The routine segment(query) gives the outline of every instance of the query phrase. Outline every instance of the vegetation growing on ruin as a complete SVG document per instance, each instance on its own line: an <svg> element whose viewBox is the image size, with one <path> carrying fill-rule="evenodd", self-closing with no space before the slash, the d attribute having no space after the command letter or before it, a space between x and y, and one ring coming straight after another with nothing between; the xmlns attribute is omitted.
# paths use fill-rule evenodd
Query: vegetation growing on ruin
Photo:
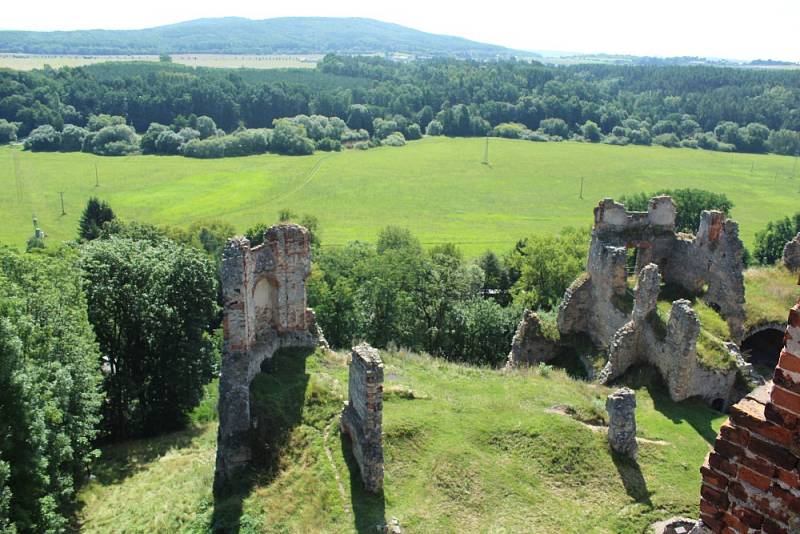
<svg viewBox="0 0 800 534"><path fill-rule="evenodd" d="M457 243L467 257L476 257L488 248L500 253L531 233L555 234L565 227L587 228L592 224L591 209L600 198L638 191L692 187L725 192L733 203L732 217L739 222L742 241L752 247L754 234L775 217L796 212L796 198L783 192L796 190L793 158L769 155L727 154L655 147L618 147L581 143L529 143L516 140L492 139L489 144L489 165L482 165L485 143L483 139L426 138L399 149L383 148L290 158L271 155L201 161L187 158L144 156L105 158L79 153L33 154L6 147L0 148L0 188L9 193L0 197L0 241L22 246L32 233L31 216L35 214L50 243L73 238L82 209L93 195L108 202L122 219L185 227L203 220L223 219L240 232L284 209L317 216L325 233L325 246L340 246L351 240L374 241L380 228L395 224L410 229L426 247L445 242ZM66 215L61 214L59 194L63 190ZM582 200L580 194L582 176L584 180Z"/></svg>
<svg viewBox="0 0 800 534"><path fill-rule="evenodd" d="M321 531L325 532L374 531L377 523L395 516L408 531L443 531L530 530L530 526L560 532L592 532L632 534L642 532L651 522L673 515L697 516L700 465L725 416L697 402L673 403L659 386L642 387L636 371L630 375L638 395L638 434L642 439L638 464L610 454L603 434L552 408L556 406L592 421L609 389L572 380L556 369L543 376L536 369L506 372L466 366L406 353L384 353L387 389L412 390L414 395L387 395L384 402L385 498L370 496L362 490L358 472L340 438L336 418L347 390L346 354L302 356L295 352L276 357L282 366L288 357L299 358L272 377L259 377L253 387L268 385L270 399L293 412L271 470L261 470L239 494L216 504L211 494L216 424L203 424L176 434L106 448L94 472L95 478L82 493L80 519L84 532L101 532L123 523L129 531L205 532L210 527L239 527L241 532Z"/></svg>

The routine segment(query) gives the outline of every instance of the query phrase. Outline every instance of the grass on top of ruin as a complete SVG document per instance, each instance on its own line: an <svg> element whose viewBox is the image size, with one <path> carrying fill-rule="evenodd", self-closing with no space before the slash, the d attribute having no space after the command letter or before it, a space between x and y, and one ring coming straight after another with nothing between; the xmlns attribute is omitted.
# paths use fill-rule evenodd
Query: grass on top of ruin
<svg viewBox="0 0 800 534"><path fill-rule="evenodd" d="M271 155L204 160L173 156L148 156L104 157L80 153L29 153L12 146L0 148L0 242L22 247L33 232L32 215L36 216L50 243L75 238L79 215L92 195L105 200L125 220L186 227L197 221L221 220L230 223L241 232L257 223L273 223L282 209L319 218L323 246L339 246L351 240L373 241L386 225L406 227L427 246L444 242L457 243L467 257L476 257L489 248L501 254L529 234L555 234L566 226L589 227L592 223L592 208L603 198L671 188L699 188L726 194L735 203L731 216L739 222L742 239L752 249L754 234L772 220L795 213L800 196L793 158L775 155L733 154L681 148L630 146L623 147L576 142L544 143L494 138L489 140L489 164L482 164L486 139L433 137L410 142L405 147L384 147L363 151L355 150L298 157ZM62 215L59 192L63 192L66 215Z"/></svg>
<svg viewBox="0 0 800 534"><path fill-rule="evenodd" d="M582 419L597 422L610 389L569 378L563 371L546 367L509 371L467 366L424 355L381 351L385 363L384 408L385 493L379 497L364 492L349 450L338 433L338 415L347 392L347 353L277 353L274 367L253 382L254 404L263 438L270 446L259 470L243 482L239 492L215 503L211 492L216 439L216 422L202 422L176 434L107 447L94 469L93 481L81 492L78 517L85 532L107 532L122 524L128 532L206 532L215 528L248 532L375 532L375 524L397 517L407 532L551 531L555 532L640 533L653 521L676 515L698 516L700 466L725 416L697 402L672 403L661 388L643 385L653 378L645 368L629 373L628 382L637 389L638 436L642 438L638 463L611 454L602 429L585 424L564 413L577 413Z"/></svg>
<svg viewBox="0 0 800 534"><path fill-rule="evenodd" d="M781 326L786 322L787 312L798 300L798 277L800 273L793 273L781 265L771 267L755 267L747 269L744 274L746 292L745 296L746 302L745 307L746 317L745 330L772 322L778 322Z"/></svg>

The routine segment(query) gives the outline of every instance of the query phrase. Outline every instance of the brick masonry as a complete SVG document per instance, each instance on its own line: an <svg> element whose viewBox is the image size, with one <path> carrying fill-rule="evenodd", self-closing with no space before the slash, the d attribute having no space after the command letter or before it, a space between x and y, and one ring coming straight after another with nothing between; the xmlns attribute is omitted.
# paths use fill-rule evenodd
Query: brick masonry
<svg viewBox="0 0 800 534"><path fill-rule="evenodd" d="M755 390L731 408L729 419L722 427L714 448L701 468L702 479L700 511L702 524L695 532L733 533L746 534L761 532L769 534L800 533L800 381L800 301L790 311L784 347L772 381Z"/></svg>
<svg viewBox="0 0 800 534"><path fill-rule="evenodd" d="M350 437L353 454L359 466L364 485L367 490L374 493L381 493L383 486L384 465L382 436L383 381L384 377L382 360L378 351L367 344L363 343L352 349L351 360L349 366L348 401L341 415L340 426L342 432Z"/></svg>

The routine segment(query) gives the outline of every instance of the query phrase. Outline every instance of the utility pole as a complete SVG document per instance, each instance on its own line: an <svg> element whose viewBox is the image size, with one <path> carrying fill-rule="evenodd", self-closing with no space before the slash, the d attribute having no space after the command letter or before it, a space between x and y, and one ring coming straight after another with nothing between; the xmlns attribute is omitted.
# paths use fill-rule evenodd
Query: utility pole
<svg viewBox="0 0 800 534"><path fill-rule="evenodd" d="M99 176L97 164L95 163L94 167L95 167L96 182L95 187L99 187Z"/></svg>
<svg viewBox="0 0 800 534"><path fill-rule="evenodd" d="M583 197L583 190L584 182L584 178L582 175L580 182L580 192L579 197L582 201Z"/></svg>
<svg viewBox="0 0 800 534"><path fill-rule="evenodd" d="M61 200L62 216L67 214L66 213L64 207L64 196L63 198L64 192L59 192Z"/></svg>
<svg viewBox="0 0 800 534"><path fill-rule="evenodd" d="M485 165L489 165L489 137L487 134L485 141L484 159L483 159L482 163Z"/></svg>

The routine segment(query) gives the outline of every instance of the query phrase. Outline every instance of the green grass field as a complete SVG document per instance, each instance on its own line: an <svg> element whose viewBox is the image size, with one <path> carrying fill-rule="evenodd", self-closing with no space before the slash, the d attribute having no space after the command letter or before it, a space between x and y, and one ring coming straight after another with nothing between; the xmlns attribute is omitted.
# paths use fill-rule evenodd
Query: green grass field
<svg viewBox="0 0 800 534"><path fill-rule="evenodd" d="M279 450L268 467L262 467L239 493L215 502L212 493L216 424L207 423L176 434L109 447L93 470L93 481L81 492L78 518L84 532L168 533L221 531L250 533L307 532L376 532L375 525L396 516L406 532L535 532L640 534L653 522L676 515L698 516L700 478L699 469L725 416L695 402L672 403L660 388L637 387L637 420L640 443L638 462L612 455L603 434L568 416L552 411L553 406L570 407L587 419L601 413L608 388L573 380L560 371L499 371L453 364L439 359L404 353L382 353L385 362L384 407L385 492L381 497L365 494L347 445L338 433L338 415L347 391L346 354L304 354L285 352L276 354L275 374L259 375L252 386L256 409L266 411L271 425L259 419L259 429L271 428L279 440L266 439ZM634 371L629 377L634 387L646 378Z"/></svg>
<svg viewBox="0 0 800 534"><path fill-rule="evenodd" d="M8 146L0 149L0 241L21 246L32 233L31 217L35 214L52 241L74 238L80 213L89 197L95 195L107 200L121 217L154 223L183 226L205 219L223 219L242 231L258 221L273 222L282 208L320 218L323 245L334 246L356 239L371 241L386 224L409 227L426 244L456 242L469 257L491 248L501 252L526 235L539 232L556 232L566 225L591 225L593 205L603 197L664 188L697 187L726 193L735 204L733 215L740 223L741 236L748 246L767 221L796 212L800 198L800 166L795 158L771 155L728 154L697 150L631 146L623 147L577 143L539 143L491 138L488 165L482 164L485 140L476 138L427 138L401 147L295 157L270 155L212 160L194 160L177 156L136 156L113 158L76 153L28 153ZM66 215L62 216L59 194L63 190ZM579 198L581 176L585 178L583 199ZM95 188L95 167L98 171L100 187Z"/></svg>

